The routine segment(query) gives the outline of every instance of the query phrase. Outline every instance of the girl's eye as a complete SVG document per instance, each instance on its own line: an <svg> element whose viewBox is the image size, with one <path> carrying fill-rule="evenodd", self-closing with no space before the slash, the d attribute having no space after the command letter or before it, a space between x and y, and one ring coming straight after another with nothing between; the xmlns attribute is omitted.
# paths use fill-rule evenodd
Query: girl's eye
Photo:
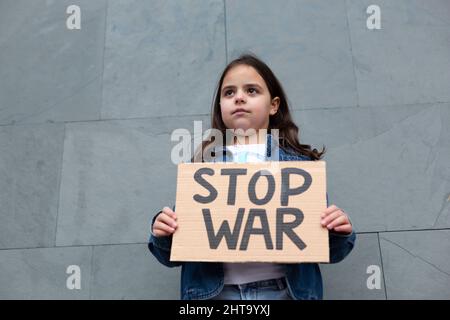
<svg viewBox="0 0 450 320"><path fill-rule="evenodd" d="M255 93L258 91L254 88L250 88L247 90L251 93Z"/></svg>
<svg viewBox="0 0 450 320"><path fill-rule="evenodd" d="M232 93L232 90L228 90L224 92L225 97L226 96L230 94L228 93Z"/></svg>

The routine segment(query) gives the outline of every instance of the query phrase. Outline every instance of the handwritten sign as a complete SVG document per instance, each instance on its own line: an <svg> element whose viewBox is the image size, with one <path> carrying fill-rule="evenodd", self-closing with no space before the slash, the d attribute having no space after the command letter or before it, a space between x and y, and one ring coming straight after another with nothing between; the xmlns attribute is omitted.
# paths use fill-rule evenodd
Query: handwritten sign
<svg viewBox="0 0 450 320"><path fill-rule="evenodd" d="M326 173L324 161L289 161L277 163L275 167L272 162L254 163L183 163L178 165L176 204L176 211L178 219L178 228L173 237L171 253L171 261L261 262L281 262L285 263L308 262L329 262L328 230L320 225L321 213L326 207Z"/></svg>

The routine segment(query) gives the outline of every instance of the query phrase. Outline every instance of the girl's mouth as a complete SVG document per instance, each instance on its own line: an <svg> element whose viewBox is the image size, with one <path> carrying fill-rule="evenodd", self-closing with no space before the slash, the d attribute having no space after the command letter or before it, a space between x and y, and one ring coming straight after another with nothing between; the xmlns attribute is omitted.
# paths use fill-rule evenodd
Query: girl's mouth
<svg viewBox="0 0 450 320"><path fill-rule="evenodd" d="M231 114L234 115L242 115L248 113L250 113L246 110L241 108L237 109Z"/></svg>

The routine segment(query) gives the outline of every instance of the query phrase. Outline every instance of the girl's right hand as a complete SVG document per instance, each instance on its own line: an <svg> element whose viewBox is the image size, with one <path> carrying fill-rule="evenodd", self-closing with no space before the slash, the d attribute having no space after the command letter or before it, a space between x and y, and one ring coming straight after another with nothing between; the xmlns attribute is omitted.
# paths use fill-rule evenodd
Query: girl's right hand
<svg viewBox="0 0 450 320"><path fill-rule="evenodd" d="M176 222L177 218L175 212L173 211L168 207L164 207L155 220L152 231L153 233L156 237L160 237L172 235L175 231L177 227L177 223Z"/></svg>

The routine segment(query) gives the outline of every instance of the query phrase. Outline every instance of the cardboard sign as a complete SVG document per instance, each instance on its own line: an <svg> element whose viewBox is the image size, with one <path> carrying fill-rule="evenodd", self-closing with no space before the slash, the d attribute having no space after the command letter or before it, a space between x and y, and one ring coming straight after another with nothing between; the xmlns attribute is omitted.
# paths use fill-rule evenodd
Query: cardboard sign
<svg viewBox="0 0 450 320"><path fill-rule="evenodd" d="M326 208L326 173L324 161L288 161L284 162L242 163L223 162L219 163L183 163L178 165L176 204L175 212L178 218L178 227L173 236L171 252L171 261L262 262L296 263L301 262L329 262L329 253L328 230L320 225L322 211Z"/></svg>

